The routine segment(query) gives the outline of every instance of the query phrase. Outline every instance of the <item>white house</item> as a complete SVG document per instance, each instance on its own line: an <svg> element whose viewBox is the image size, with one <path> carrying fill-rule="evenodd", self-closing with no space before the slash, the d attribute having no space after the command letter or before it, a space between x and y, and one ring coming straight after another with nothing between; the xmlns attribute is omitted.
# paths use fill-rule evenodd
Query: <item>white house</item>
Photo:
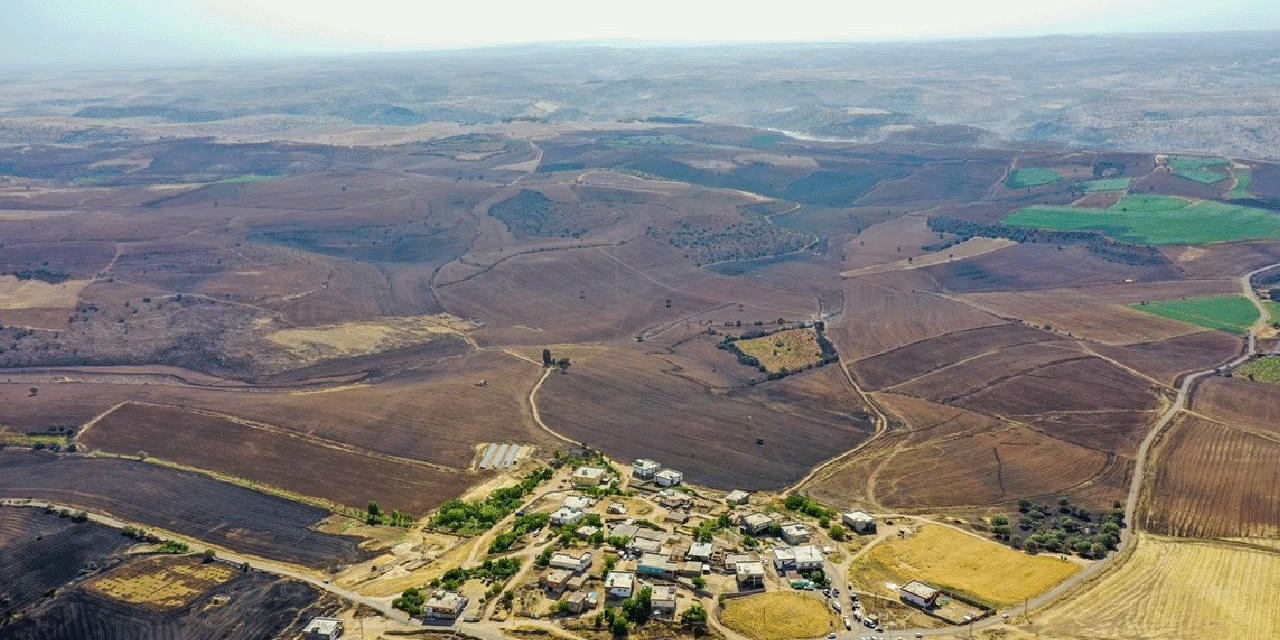
<svg viewBox="0 0 1280 640"><path fill-rule="evenodd" d="M583 519L585 515L581 510L566 506L562 506L550 515L550 523L555 526L562 526L575 524Z"/></svg>
<svg viewBox="0 0 1280 640"><path fill-rule="evenodd" d="M854 511L842 514L842 521L844 525L854 532L859 533L867 533L874 532L876 528L876 523L874 518L868 514L862 511Z"/></svg>
<svg viewBox="0 0 1280 640"><path fill-rule="evenodd" d="M780 572L782 572L793 569L795 565L795 551L790 547L777 547L772 550L775 568Z"/></svg>
<svg viewBox="0 0 1280 640"><path fill-rule="evenodd" d="M782 537L788 544L795 545L803 544L809 542L811 536L811 532L808 527L800 523L790 523L782 526Z"/></svg>
<svg viewBox="0 0 1280 640"><path fill-rule="evenodd" d="M562 506L569 507L580 510L585 510L596 504L596 500L586 496L571 495L564 498L562 502Z"/></svg>
<svg viewBox="0 0 1280 640"><path fill-rule="evenodd" d="M308 624L305 630L305 636L306 640L335 640L343 634L343 624L340 619L327 617L315 617Z"/></svg>
<svg viewBox="0 0 1280 640"><path fill-rule="evenodd" d="M631 597L634 586L634 576L632 572L612 571L607 574L605 587L608 597L624 599Z"/></svg>
<svg viewBox="0 0 1280 640"><path fill-rule="evenodd" d="M591 566L592 559L590 551L584 551L580 555L576 556L566 552L557 552L552 555L549 563L551 568L567 570L577 573L585 571Z"/></svg>
<svg viewBox="0 0 1280 640"><path fill-rule="evenodd" d="M726 495L725 501L728 505L742 505L748 503L750 495L746 491L740 490L735 490Z"/></svg>
<svg viewBox="0 0 1280 640"><path fill-rule="evenodd" d="M658 462L647 459L639 459L633 462L632 469L632 473L635 477L646 480L652 480L661 467Z"/></svg>
<svg viewBox="0 0 1280 640"><path fill-rule="evenodd" d="M758 561L751 561L749 562L738 562L735 566L735 572L738 583L743 587L750 588L762 587L765 575L764 563Z"/></svg>
<svg viewBox="0 0 1280 640"><path fill-rule="evenodd" d="M458 617L466 607L468 599L460 594L453 591L437 590L425 604L423 608L425 617L440 619L453 619Z"/></svg>
<svg viewBox="0 0 1280 640"><path fill-rule="evenodd" d="M921 608L930 608L934 605L940 592L936 587L914 580L899 588L900 597L907 602Z"/></svg>
<svg viewBox="0 0 1280 640"><path fill-rule="evenodd" d="M669 487L681 484L684 475L680 472L672 469L663 469L654 474L654 480L657 485L664 487Z"/></svg>
<svg viewBox="0 0 1280 640"><path fill-rule="evenodd" d="M795 555L795 568L799 571L807 571L823 567L825 560L823 553L819 548L813 545L794 546L793 550Z"/></svg>

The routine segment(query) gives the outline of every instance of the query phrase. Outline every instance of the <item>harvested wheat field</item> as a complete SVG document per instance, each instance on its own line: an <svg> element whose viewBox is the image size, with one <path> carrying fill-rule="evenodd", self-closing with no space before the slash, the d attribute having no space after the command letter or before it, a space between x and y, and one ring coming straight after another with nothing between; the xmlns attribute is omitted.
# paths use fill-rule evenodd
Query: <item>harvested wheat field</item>
<svg viewBox="0 0 1280 640"><path fill-rule="evenodd" d="M1133 555L1117 569L1077 596L1034 617L1034 628L1052 636L1097 639L1170 640L1212 638L1231 638L1235 640L1268 640L1280 637L1280 616L1276 616L1276 594L1280 589L1280 556L1279 552L1214 542L1182 541L1141 533L1136 537Z"/></svg>
<svg viewBox="0 0 1280 640"><path fill-rule="evenodd" d="M837 623L828 606L819 598L810 594L783 591L761 594L727 601L720 617L721 624L754 640L789 640L822 636L836 628Z"/></svg>
<svg viewBox="0 0 1280 640"><path fill-rule="evenodd" d="M192 556L166 557L162 556L124 565L86 583L85 588L95 593L130 604L141 605L157 609L174 609L183 607L208 590L229 580L238 574L237 570L226 564L215 562L206 563Z"/></svg>
<svg viewBox="0 0 1280 640"><path fill-rule="evenodd" d="M885 540L852 564L849 571L850 578L856 588L877 594L894 596L898 586L917 580L997 606L1007 606L1044 592L1080 570L1082 566L1076 562L1049 555L1036 556L1013 550L1000 544L941 525L927 524L910 538Z"/></svg>
<svg viewBox="0 0 1280 640"><path fill-rule="evenodd" d="M1280 537L1280 493L1276 492L1280 484L1280 438L1274 432L1246 430L1187 415L1181 419L1168 437L1167 447L1158 462L1147 514L1146 528L1154 533L1192 537Z"/></svg>
<svg viewBox="0 0 1280 640"><path fill-rule="evenodd" d="M71 280L55 283L51 283L36 279L22 280L10 275L0 275L0 310L41 308L46 309L71 309L78 303L80 294L90 282L89 280Z"/></svg>

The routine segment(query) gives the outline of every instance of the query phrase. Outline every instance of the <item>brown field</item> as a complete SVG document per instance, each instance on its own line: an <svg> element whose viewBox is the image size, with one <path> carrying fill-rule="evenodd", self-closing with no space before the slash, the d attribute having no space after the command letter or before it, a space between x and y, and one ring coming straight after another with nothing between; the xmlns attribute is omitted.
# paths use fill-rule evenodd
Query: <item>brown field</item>
<svg viewBox="0 0 1280 640"><path fill-rule="evenodd" d="M917 398L889 393L874 394L879 405L906 421L904 425L831 470L822 473L806 488L809 493L837 505L867 503L914 510L1009 505L1024 497L1054 498L1068 494L1080 503L1103 507L1123 496L1128 459L1057 439L1019 424Z"/></svg>
<svg viewBox="0 0 1280 640"><path fill-rule="evenodd" d="M799 479L808 468L853 446L866 437L865 427L839 416L817 412L801 412L765 404L762 398L748 394L727 396L671 371L669 363L629 348L614 348L572 365L566 375L551 374L538 396L541 415L550 427L576 441L580 441L626 460L648 456L683 472L689 482L721 488L777 488Z"/></svg>
<svg viewBox="0 0 1280 640"><path fill-rule="evenodd" d="M963 162L941 162L926 164L905 178L882 183L858 201L859 205L896 207L908 202L941 202L972 201L981 200L993 186L1000 182L1008 163L1004 157L984 158L980 152Z"/></svg>
<svg viewBox="0 0 1280 640"><path fill-rule="evenodd" d="M788 640L821 636L837 628L837 621L830 609L822 599L810 594L783 591L750 596L727 601L718 618L723 625L754 640Z"/></svg>
<svg viewBox="0 0 1280 640"><path fill-rule="evenodd" d="M1145 528L1154 533L1188 537L1280 537L1280 525L1275 516L1280 510L1280 497L1275 490L1280 484L1280 436L1274 428L1263 430L1245 430L1189 416L1180 419L1165 437L1150 493Z"/></svg>
<svg viewBox="0 0 1280 640"><path fill-rule="evenodd" d="M71 309L78 303L80 293L89 284L90 280L71 280L56 284L52 284L39 280L21 280L9 275L0 275L0 310L37 309Z"/></svg>
<svg viewBox="0 0 1280 640"><path fill-rule="evenodd" d="M1036 633L1061 638L1132 638L1146 640L1193 640L1209 637L1224 637L1258 640L1280 637L1280 619L1275 614L1274 594L1280 587L1280 553L1224 543L1179 540L1138 533L1133 556L1078 595L1032 617Z"/></svg>
<svg viewBox="0 0 1280 640"><path fill-rule="evenodd" d="M915 257L842 272L841 276L846 278L879 273L917 269L982 255L1015 245L1013 241L1001 238L971 238L943 250L922 254Z"/></svg>
<svg viewBox="0 0 1280 640"><path fill-rule="evenodd" d="M1276 434L1280 429L1280 387L1268 384L1251 382L1243 378L1209 377L1199 384L1191 406L1192 410L1215 421L1242 428L1264 431Z"/></svg>
<svg viewBox="0 0 1280 640"><path fill-rule="evenodd" d="M1240 351L1242 342L1239 337L1219 331L1205 331L1159 341L1120 346L1104 345L1090 345L1091 349L1100 355L1112 359L1173 387L1181 374L1210 368L1221 363Z"/></svg>
<svg viewBox="0 0 1280 640"><path fill-rule="evenodd" d="M898 385L946 366L1015 345L1054 340L1057 336L1040 330L1016 324L1004 324L955 332L924 340L857 362L849 367L866 390L875 390Z"/></svg>
<svg viewBox="0 0 1280 640"><path fill-rule="evenodd" d="M881 265L892 263L925 253L921 246L937 241L938 234L927 228L926 216L910 216L888 217L881 215L881 221L868 226L845 243L842 253L842 270L851 276L860 275L857 271Z"/></svg>
<svg viewBox="0 0 1280 640"><path fill-rule="evenodd" d="M239 573L238 569L222 563L206 563L192 556L169 557L161 556L125 565L86 582L83 588L118 601L162 610L182 608L210 589L226 582Z"/></svg>
<svg viewBox="0 0 1280 640"><path fill-rule="evenodd" d="M845 314L828 324L828 335L845 361L853 362L921 340L957 331L1004 324L1002 320L968 306L926 293L933 288L915 272L900 272L847 279L844 286Z"/></svg>
<svg viewBox="0 0 1280 640"><path fill-rule="evenodd" d="M1239 292L1239 284L1228 280L1202 280L1198 281L1121 284L1031 291L1008 291L966 294L964 298L983 308L1010 317L1017 317L1033 325L1046 326L1080 337L1108 344L1121 344L1163 340L1201 331L1195 326L1131 309L1128 305L1147 300L1220 295Z"/></svg>
<svg viewBox="0 0 1280 640"><path fill-rule="evenodd" d="M905 539L888 539L879 543L850 566L850 576L856 588L883 595L896 596L898 587L914 579L962 594L996 606L1008 606L1043 592L1081 570L1079 564L1051 555L1036 556L1013 550L1001 544L942 525L926 524L916 533Z"/></svg>
<svg viewBox="0 0 1280 640"><path fill-rule="evenodd" d="M948 290L959 293L986 291L1021 290L1115 283L1131 280L1140 282L1177 280L1183 276L1173 265L1130 265L1107 261L1088 253L1082 245L1065 245L1061 251L1051 244L1021 244L972 258L928 267L921 269Z"/></svg>
<svg viewBox="0 0 1280 640"><path fill-rule="evenodd" d="M942 367L894 387L894 391L928 398L939 402L954 403L989 386L1023 375L1032 374L1039 368L1084 357L1071 342L1058 340L1047 340L992 350Z"/></svg>
<svg viewBox="0 0 1280 640"><path fill-rule="evenodd" d="M176 407L128 403L105 415L77 439L85 448L132 456L143 450L150 456L247 480L301 495L317 497L360 510L370 501L378 502L385 508L420 514L461 493L468 485L483 480L485 476L429 465L409 459L373 454L341 443L292 432L270 425L252 424L223 415L185 410Z"/></svg>
<svg viewBox="0 0 1280 640"><path fill-rule="evenodd" d="M786 330L758 338L739 340L734 343L745 354L755 357L768 372L773 373L788 371L793 372L818 364L823 354L818 343L816 330L811 328Z"/></svg>
<svg viewBox="0 0 1280 640"><path fill-rule="evenodd" d="M330 512L226 483L199 474L175 470L143 462L112 458L58 457L47 454L0 451L0 498L33 498L107 513L122 520L174 532L242 552L318 568L364 560L366 553L357 549L358 539L314 532L310 529Z"/></svg>
<svg viewBox="0 0 1280 640"><path fill-rule="evenodd" d="M1191 278L1223 278L1236 277L1251 270L1280 261L1280 243L1273 241L1261 241L1259 242L1218 243L1193 247L1167 247L1162 250Z"/></svg>
<svg viewBox="0 0 1280 640"><path fill-rule="evenodd" d="M119 531L90 521L77 523L68 518L46 513L38 507L0 507L0 575L5 579L0 584L3 600L0 604L0 619L6 619L12 614L45 597L47 593L76 578L86 566L99 566L108 561L113 555L131 544Z"/></svg>

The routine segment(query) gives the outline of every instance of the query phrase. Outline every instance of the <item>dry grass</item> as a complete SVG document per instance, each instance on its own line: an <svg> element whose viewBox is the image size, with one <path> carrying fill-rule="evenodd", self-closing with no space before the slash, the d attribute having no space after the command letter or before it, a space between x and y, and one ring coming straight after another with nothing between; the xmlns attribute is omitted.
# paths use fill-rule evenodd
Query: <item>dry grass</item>
<svg viewBox="0 0 1280 640"><path fill-rule="evenodd" d="M1018 243L1010 240L995 238L972 238L944 250L884 264L870 266L844 272L840 275L846 278L885 272L915 269L986 254Z"/></svg>
<svg viewBox="0 0 1280 640"><path fill-rule="evenodd" d="M87 280L70 280L55 285L35 279L22 280L10 275L0 276L0 309L6 310L19 309L70 309L75 307L78 302L80 294L91 281Z"/></svg>
<svg viewBox="0 0 1280 640"><path fill-rule="evenodd" d="M848 572L855 586L879 594L896 595L896 588L914 579L964 594L995 605L1006 606L1046 591L1080 569L1080 565L1056 556L1034 556L1013 550L994 542L939 525L926 525L913 537L883 541L855 563Z"/></svg>
<svg viewBox="0 0 1280 640"><path fill-rule="evenodd" d="M836 620L830 609L820 598L807 594L783 591L766 593L728 601L720 617L721 624L754 640L788 640L821 636L836 628Z"/></svg>
<svg viewBox="0 0 1280 640"><path fill-rule="evenodd" d="M236 569L220 563L203 563L191 557L158 557L125 565L86 584L87 589L110 598L133 604L144 605L161 609L175 609L186 605L206 591L231 579L236 573Z"/></svg>
<svg viewBox="0 0 1280 640"><path fill-rule="evenodd" d="M446 314L390 318L367 322L351 322L330 326L287 329L275 332L265 336L268 340L289 350L300 359L311 362L376 353L399 347L428 342L444 334L464 332L472 328L468 323Z"/></svg>
<svg viewBox="0 0 1280 640"><path fill-rule="evenodd" d="M1276 616L1276 593L1280 588L1280 554L1217 543L1181 541L1139 533L1133 555L1123 565L1083 593L1036 617L1035 626L1066 637L1153 639L1167 640L1203 638L1268 639L1280 637L1280 616Z"/></svg>
<svg viewBox="0 0 1280 640"><path fill-rule="evenodd" d="M818 343L816 331L811 328L787 330L757 338L736 341L736 346L745 353L756 358L769 372L774 373L784 370L797 371L817 363L821 358L821 348Z"/></svg>

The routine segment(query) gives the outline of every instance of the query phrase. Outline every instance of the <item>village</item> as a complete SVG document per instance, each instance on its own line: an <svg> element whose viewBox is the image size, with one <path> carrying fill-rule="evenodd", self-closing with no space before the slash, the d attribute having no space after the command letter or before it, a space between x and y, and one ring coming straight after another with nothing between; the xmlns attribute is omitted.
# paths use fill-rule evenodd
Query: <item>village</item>
<svg viewBox="0 0 1280 640"><path fill-rule="evenodd" d="M469 555L455 566L436 564L433 578L420 587L407 589L394 603L423 624L481 635L487 630L498 637L518 628L560 629L579 638L619 638L658 625L683 634L766 639L770 634L736 627L736 618L789 613L798 602L813 621L808 637L849 638L922 637L929 628L961 625L995 614L995 609L921 580L908 580L888 592L874 593L857 587L848 572L852 561L882 540L907 537L920 525L905 517L880 519L858 508L837 512L802 496L702 489L685 485L683 472L644 458L623 466L585 448L555 457L547 481L528 493L522 504L490 529L468 540ZM342 634L340 619L317 619L328 632L307 637L335 638ZM768 593L781 599L757 598Z"/></svg>

